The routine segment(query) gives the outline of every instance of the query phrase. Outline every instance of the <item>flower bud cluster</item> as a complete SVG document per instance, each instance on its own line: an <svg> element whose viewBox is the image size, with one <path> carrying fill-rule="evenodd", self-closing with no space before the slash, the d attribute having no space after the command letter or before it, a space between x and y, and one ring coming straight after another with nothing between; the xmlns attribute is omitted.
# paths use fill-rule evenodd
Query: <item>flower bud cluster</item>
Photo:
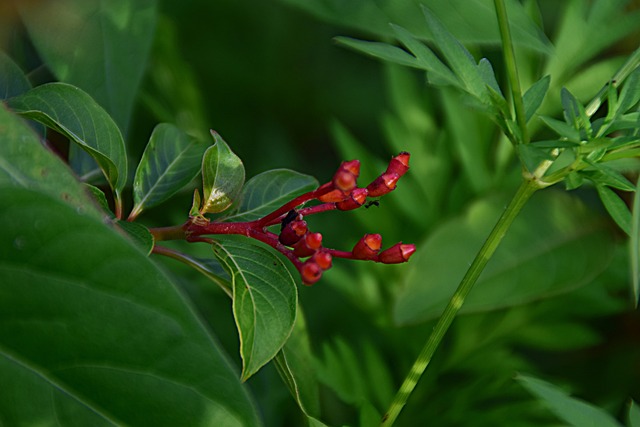
<svg viewBox="0 0 640 427"><path fill-rule="evenodd" d="M297 211L295 206L279 218L281 225L278 242L287 248L281 249L295 263L304 284L311 285L320 279L324 271L331 268L333 257L361 260L368 260L388 264L407 262L415 250L415 245L398 243L381 252L382 238L379 234L367 234L359 240L350 252L340 251L322 247L322 234L310 232L302 212L308 215L326 210L334 209L345 211L356 209L364 205L369 197L380 197L394 190L398 181L409 169L410 153L403 152L392 158L386 170L366 187L357 187L357 181L360 170L360 162L356 160L346 161L341 164L330 182L322 185L305 197L305 201L316 199L322 204ZM295 201L303 200L299 198Z"/></svg>

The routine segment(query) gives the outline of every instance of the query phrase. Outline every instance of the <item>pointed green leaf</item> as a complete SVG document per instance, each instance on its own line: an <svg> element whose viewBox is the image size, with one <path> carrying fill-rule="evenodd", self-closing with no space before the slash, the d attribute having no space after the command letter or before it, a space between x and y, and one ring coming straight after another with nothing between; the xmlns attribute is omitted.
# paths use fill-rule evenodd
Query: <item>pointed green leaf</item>
<svg viewBox="0 0 640 427"><path fill-rule="evenodd" d="M629 406L629 411L628 415L629 423L629 427L640 427L640 409L635 401L631 400Z"/></svg>
<svg viewBox="0 0 640 427"><path fill-rule="evenodd" d="M133 222L118 220L116 225L121 228L126 234L139 248L142 251L147 255L151 253L154 244L154 240L148 228L141 224Z"/></svg>
<svg viewBox="0 0 640 427"><path fill-rule="evenodd" d="M228 219L232 219L235 221L251 221L262 217L269 213L296 197L300 195L313 190L318 187L318 182L314 177L286 169L277 169L264 172L251 178L245 185L239 198L239 208Z"/></svg>
<svg viewBox="0 0 640 427"><path fill-rule="evenodd" d="M525 114L527 123L530 120L541 105L548 90L550 83L550 77L548 74L536 82L526 91L523 97L523 101L525 109Z"/></svg>
<svg viewBox="0 0 640 427"><path fill-rule="evenodd" d="M400 42L405 45L408 50L415 56L419 63L421 68L427 71L429 80L435 84L434 80L440 82L452 85L456 87L461 87L461 83L450 69L422 42L413 37L411 33L398 25L390 24Z"/></svg>
<svg viewBox="0 0 640 427"><path fill-rule="evenodd" d="M578 130L564 122L548 117L544 116L540 116L540 118L543 122L547 126L554 131L559 135L571 141L576 142L580 142L581 140L580 134Z"/></svg>
<svg viewBox="0 0 640 427"><path fill-rule="evenodd" d="M201 204L202 202L200 194L197 188L195 188L193 196L192 205L189 212L189 216L191 217L198 216L200 211Z"/></svg>
<svg viewBox="0 0 640 427"><path fill-rule="evenodd" d="M584 129L587 138L590 139L592 134L592 130L590 121L587 116L583 106L568 89L563 87L561 91L561 101L563 108L564 117L567 124L571 126L578 131Z"/></svg>
<svg viewBox="0 0 640 427"><path fill-rule="evenodd" d="M549 383L533 377L520 374L515 378L520 384L541 401L560 419L569 424L576 427L590 426L607 427L622 427L613 417L604 410L571 396L559 388Z"/></svg>
<svg viewBox="0 0 640 427"><path fill-rule="evenodd" d="M619 96L617 107L617 114L624 114L640 101L640 67L638 67L629 76L625 81Z"/></svg>
<svg viewBox="0 0 640 427"><path fill-rule="evenodd" d="M293 278L281 260L271 252L259 246L239 240L226 239L220 242L214 242L213 247L214 253L232 279L233 295L233 311L240 338L240 351L243 362L242 379L246 380L274 357L286 342L293 328L296 317L297 291Z"/></svg>
<svg viewBox="0 0 640 427"><path fill-rule="evenodd" d="M123 139L119 129L111 118L89 95L78 88L64 83L50 83L32 89L24 94L7 101L8 106L14 111L24 116L37 121L61 133L77 144L96 160L115 192L119 194L126 184L127 174L127 164L126 153Z"/></svg>
<svg viewBox="0 0 640 427"><path fill-rule="evenodd" d="M63 162L50 151L44 149L37 136L24 120L6 110L4 106L0 104L0 158L0 184L11 184L30 189L35 189L67 203L80 211L101 219L104 214L98 205L90 197L85 186L78 182Z"/></svg>
<svg viewBox="0 0 640 427"><path fill-rule="evenodd" d="M598 185L602 185L622 190L623 191L635 191L636 186L629 181L623 174L610 167L597 163L590 163L596 170L589 170L583 171L583 175Z"/></svg>
<svg viewBox="0 0 640 427"><path fill-rule="evenodd" d="M495 75L491 62L486 58L482 58L478 64L478 70L482 79L487 86L494 90L498 94L503 95L497 81Z"/></svg>
<svg viewBox="0 0 640 427"><path fill-rule="evenodd" d="M536 193L516 219L476 284L461 310L466 313L492 310L518 305L568 292L588 283L609 265L614 249L614 239L608 224L576 198L561 192L547 190ZM453 219L433 232L426 241L417 244L418 249L407 266L404 291L398 296L394 309L395 319L402 324L424 321L440 315L474 257L494 225L505 205L503 198L488 198L477 202L462 216Z"/></svg>
<svg viewBox="0 0 640 427"><path fill-rule="evenodd" d="M421 68L417 59L400 48L384 43L359 40L347 37L336 37L335 41L339 44L343 45L357 51L364 53L373 57L401 65L417 68Z"/></svg>
<svg viewBox="0 0 640 427"><path fill-rule="evenodd" d="M17 96L29 90L31 86L24 73L16 63L7 55L4 52L0 51L0 100L2 100Z"/></svg>
<svg viewBox="0 0 640 427"><path fill-rule="evenodd" d="M436 45L440 50L448 62L451 68L459 79L463 82L468 92L483 102L487 102L484 83L474 59L465 47L450 33L427 7L422 4L422 9L429 28L434 38Z"/></svg>
<svg viewBox="0 0 640 427"><path fill-rule="evenodd" d="M636 309L640 300L640 179L638 179L636 186L636 192L632 207L631 230L629 245L629 251L631 270L631 294L633 298L633 303Z"/></svg>
<svg viewBox="0 0 640 427"><path fill-rule="evenodd" d="M596 184L596 188L599 196L605 208L611 217L622 230L629 235L631 235L631 213L623 200L611 189L603 185Z"/></svg>
<svg viewBox="0 0 640 427"><path fill-rule="evenodd" d="M207 149L203 157L202 166L204 202L200 212L201 214L222 212L231 206L238 196L243 186L245 177L244 165L238 156L234 154L224 140L216 132L211 131L215 144L211 147Z"/></svg>
<svg viewBox="0 0 640 427"><path fill-rule="evenodd" d="M195 178L200 171L203 155L208 145L191 138L181 130L172 124L162 123L155 127L136 171L133 187L133 194L135 204L131 214L134 218L145 209L155 206L168 199Z"/></svg>
<svg viewBox="0 0 640 427"><path fill-rule="evenodd" d="M93 99L107 111L117 124L121 132L126 135L129 121L140 82L147 65L147 60L154 34L156 19L156 0L59 0L54 3L46 2L36 5L26 2L16 3L38 53L58 80L78 87L90 94Z"/></svg>

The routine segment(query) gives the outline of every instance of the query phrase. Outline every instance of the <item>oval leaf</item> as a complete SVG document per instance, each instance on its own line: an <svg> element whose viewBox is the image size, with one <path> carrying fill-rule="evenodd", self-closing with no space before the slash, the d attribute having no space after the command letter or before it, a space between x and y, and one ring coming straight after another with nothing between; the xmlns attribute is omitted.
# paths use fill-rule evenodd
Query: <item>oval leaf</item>
<svg viewBox="0 0 640 427"><path fill-rule="evenodd" d="M300 195L313 190L318 187L318 182L314 177L286 169L276 169L267 171L255 176L248 181L244 187L240 196L240 205L235 213L226 219L237 221L251 221L262 217L273 211L287 202Z"/></svg>
<svg viewBox="0 0 640 427"><path fill-rule="evenodd" d="M16 63L7 55L4 52L0 51L0 99L3 100L16 96L28 91L31 87L31 85L24 73Z"/></svg>
<svg viewBox="0 0 640 427"><path fill-rule="evenodd" d="M246 380L274 357L286 342L293 328L296 317L297 292L294 280L280 259L268 250L250 243L229 239L222 242L214 242L213 249L215 255L232 278L233 296L233 311L240 338L240 351L243 362L242 379Z"/></svg>
<svg viewBox="0 0 640 427"><path fill-rule="evenodd" d="M64 83L51 83L36 87L22 95L11 99L7 101L8 106L17 113L41 123L61 133L80 146L96 160L115 192L119 194L125 185L127 176L127 163L125 145L119 129L110 116L89 95L78 88Z"/></svg>
<svg viewBox="0 0 640 427"><path fill-rule="evenodd" d="M174 125L163 122L155 127L136 171L134 182L134 207L130 216L134 218L145 209L155 206L169 198L196 177L200 170L203 155L208 145L191 138L185 133Z"/></svg>
<svg viewBox="0 0 640 427"><path fill-rule="evenodd" d="M547 191L536 194L514 222L461 309L465 313L492 310L517 305L569 291L589 282L609 264L614 247L612 234L605 221L591 212L577 199L558 192ZM466 214L443 225L422 244L417 245L421 250L413 256L406 278L406 286L395 303L395 319L402 324L423 321L440 315L474 257L499 217L503 203L489 199L476 202Z"/></svg>
<svg viewBox="0 0 640 427"><path fill-rule="evenodd" d="M215 145L206 150L203 159L202 166L204 203L200 211L201 214L208 213L216 213L224 211L234 202L241 190L244 183L245 175L244 167L240 158L233 153L224 140L214 131L210 131L215 141Z"/></svg>

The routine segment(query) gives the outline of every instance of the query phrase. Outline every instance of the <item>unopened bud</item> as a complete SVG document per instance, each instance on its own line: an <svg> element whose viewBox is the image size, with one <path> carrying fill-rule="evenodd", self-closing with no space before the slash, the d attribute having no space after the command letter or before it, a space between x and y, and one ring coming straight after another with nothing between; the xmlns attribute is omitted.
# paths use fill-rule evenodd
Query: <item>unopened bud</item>
<svg viewBox="0 0 640 427"><path fill-rule="evenodd" d="M357 242L352 251L353 257L356 259L366 260L371 259L375 259L380 249L382 241L382 238L380 234L366 234Z"/></svg>
<svg viewBox="0 0 640 427"><path fill-rule="evenodd" d="M336 203L336 208L339 210L346 211L356 209L362 206L365 202L369 191L365 188L356 188L351 192L350 196L346 200Z"/></svg>
<svg viewBox="0 0 640 427"><path fill-rule="evenodd" d="M321 248L322 242L322 235L319 233L307 233L301 240L294 245L294 254L299 257L304 257L312 255Z"/></svg>
<svg viewBox="0 0 640 427"><path fill-rule="evenodd" d="M327 203L334 203L341 202L348 199L350 196L349 192L344 191L339 189L335 189L317 198L319 201Z"/></svg>
<svg viewBox="0 0 640 427"><path fill-rule="evenodd" d="M332 255L328 252L320 250L313 254L313 255L311 259L316 262L317 265L324 270L331 268L332 264Z"/></svg>
<svg viewBox="0 0 640 427"><path fill-rule="evenodd" d="M379 197L388 193L395 189L397 182L400 177L397 173L384 173L377 178L370 184L367 187L369 197Z"/></svg>
<svg viewBox="0 0 640 427"><path fill-rule="evenodd" d="M295 220L287 224L283 227L278 238L279 242L287 246L290 246L296 243L306 234L308 230L306 221L302 220Z"/></svg>
<svg viewBox="0 0 640 427"><path fill-rule="evenodd" d="M357 178L359 176L360 168L360 161L358 160L352 160L350 161L346 161L341 163L340 169L346 170L352 174Z"/></svg>
<svg viewBox="0 0 640 427"><path fill-rule="evenodd" d="M379 254L378 260L383 263L388 264L392 264L407 262L414 252L415 252L416 248L414 244L406 244L398 243L393 246L385 250Z"/></svg>
<svg viewBox="0 0 640 427"><path fill-rule="evenodd" d="M407 152L401 152L399 155L392 158L385 173L394 173L401 177L406 173L409 168L409 164L410 154Z"/></svg>
<svg viewBox="0 0 640 427"><path fill-rule="evenodd" d="M339 169L336 173L333 178L332 182L336 188L345 192L349 192L355 188L356 184L357 176L350 172L343 169Z"/></svg>
<svg viewBox="0 0 640 427"><path fill-rule="evenodd" d="M323 270L316 262L310 259L301 266L299 270L302 280L303 284L307 285L311 285L318 281L321 278Z"/></svg>

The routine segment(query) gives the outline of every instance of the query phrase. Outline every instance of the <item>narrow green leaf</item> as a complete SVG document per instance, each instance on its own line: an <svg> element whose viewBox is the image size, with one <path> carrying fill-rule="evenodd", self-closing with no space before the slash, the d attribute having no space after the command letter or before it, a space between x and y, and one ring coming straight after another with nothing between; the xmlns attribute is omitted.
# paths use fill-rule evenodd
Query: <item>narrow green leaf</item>
<svg viewBox="0 0 640 427"><path fill-rule="evenodd" d="M2 100L17 96L31 89L31 85L24 73L16 63L7 55L4 52L0 51L0 100Z"/></svg>
<svg viewBox="0 0 640 427"><path fill-rule="evenodd" d="M194 191L192 203L189 214L190 217L198 216L200 212L201 203L202 203L200 194L197 188Z"/></svg>
<svg viewBox="0 0 640 427"><path fill-rule="evenodd" d="M126 135L138 88L147 64L147 60L154 34L156 19L156 0L138 0L134 2L127 0L60 0L35 5L28 2L16 2L37 51L58 80L78 87L91 95L112 117L122 133Z"/></svg>
<svg viewBox="0 0 640 427"><path fill-rule="evenodd" d="M614 249L614 238L606 222L583 204L579 199L560 192L550 190L536 193L516 219L468 297L461 311L467 313L492 310L518 305L568 292L588 283L609 265ZM423 242L417 244L418 250L407 267L403 290L396 300L394 315L397 322L404 324L427 320L440 315L463 276L465 271L497 220L504 206L504 198L486 198L472 205L466 213L440 226Z"/></svg>
<svg viewBox="0 0 640 427"><path fill-rule="evenodd" d="M543 147L537 144L518 144L516 148L519 154L521 160L528 171L531 172L535 171L542 162L548 160L553 160L553 156L551 154L552 148Z"/></svg>
<svg viewBox="0 0 640 427"><path fill-rule="evenodd" d="M530 120L541 105L548 90L550 83L550 77L548 74L536 82L526 91L523 97L523 101L525 109L525 113L527 122Z"/></svg>
<svg viewBox="0 0 640 427"><path fill-rule="evenodd" d="M11 183L26 189L34 189L69 204L79 211L98 218L102 218L104 214L98 205L90 197L87 189L70 174L67 166L55 155L51 151L44 149L37 136L24 120L13 114L0 105L0 168L0 185Z"/></svg>
<svg viewBox="0 0 640 427"><path fill-rule="evenodd" d="M466 48L450 33L427 7L422 4L422 9L429 28L434 38L436 44L448 62L455 74L464 84L468 92L476 97L482 102L486 102L486 91L483 80L473 58Z"/></svg>
<svg viewBox="0 0 640 427"><path fill-rule="evenodd" d="M24 116L37 121L61 133L77 144L96 160L115 192L119 194L126 184L127 174L127 164L126 153L123 138L117 126L108 114L89 95L78 88L64 83L50 83L32 89L24 94L7 101L8 106L14 111Z"/></svg>
<svg viewBox="0 0 640 427"><path fill-rule="evenodd" d="M571 141L576 142L580 142L581 140L580 134L578 130L564 122L548 117L544 116L540 116L540 118L543 122L547 126L554 131L559 135Z"/></svg>
<svg viewBox="0 0 640 427"><path fill-rule="evenodd" d="M244 165L238 156L233 153L227 144L215 131L211 131L215 144L211 147L207 149L203 157L202 167L204 202L200 212L201 214L222 212L231 206L239 194L243 186L245 177Z"/></svg>
<svg viewBox="0 0 640 427"><path fill-rule="evenodd" d="M133 187L134 205L131 216L135 217L145 209L155 206L168 199L195 178L200 171L203 156L208 145L191 138L185 133L174 125L163 122L155 127L136 171Z"/></svg>
<svg viewBox="0 0 640 427"><path fill-rule="evenodd" d="M623 427L612 416L605 411L586 402L572 397L558 387L534 377L518 374L516 380L532 394L545 404L558 418L571 425L577 427L595 426L602 427Z"/></svg>
<svg viewBox="0 0 640 427"><path fill-rule="evenodd" d="M640 408L638 408L638 404L633 400L631 400L629 404L629 411L628 415L629 423L629 427L640 427Z"/></svg>
<svg viewBox="0 0 640 427"><path fill-rule="evenodd" d="M386 43L359 40L347 37L336 37L334 40L339 44L343 45L357 51L364 53L373 57L401 65L417 68L421 68L418 60L407 52L395 46L390 45Z"/></svg>
<svg viewBox="0 0 640 427"><path fill-rule="evenodd" d="M637 309L640 298L640 179L638 179L636 185L636 192L632 206L631 229L629 244L629 251L631 271L631 293L633 300L633 304Z"/></svg>
<svg viewBox="0 0 640 427"><path fill-rule="evenodd" d="M497 81L491 62L486 58L482 58L478 64L478 70L482 79L487 86L492 89L498 94L503 95Z"/></svg>
<svg viewBox="0 0 640 427"><path fill-rule="evenodd" d="M236 221L251 221L262 217L279 207L290 200L300 195L313 190L318 187L318 182L314 177L286 169L276 169L264 172L251 178L245 185L239 198L240 202L238 208L232 215L226 218Z"/></svg>
<svg viewBox="0 0 640 427"><path fill-rule="evenodd" d="M416 58L420 64L420 67L428 72L428 79L434 84L441 82L452 85L456 87L461 87L461 83L452 71L422 42L418 40L407 30L397 25L390 24L396 36L400 42L406 46Z"/></svg>
<svg viewBox="0 0 640 427"><path fill-rule="evenodd" d="M631 235L631 213L624 202L614 191L607 187L596 183L596 188L599 196L605 208L611 217L622 230L629 235Z"/></svg>
<svg viewBox="0 0 640 427"><path fill-rule="evenodd" d="M610 167L597 163L589 163L596 169L595 171L587 170L583 171L583 175L588 178L597 185L607 186L624 191L636 191L636 186L629 181L623 174Z"/></svg>
<svg viewBox="0 0 640 427"><path fill-rule="evenodd" d="M561 101L563 108L564 117L567 124L568 124L578 131L582 129L584 130L587 139L591 139L593 133L590 121L586 114L584 107L569 90L563 87L561 91Z"/></svg>
<svg viewBox="0 0 640 427"><path fill-rule="evenodd" d="M174 284L131 242L108 224L38 190L26 189L15 183L0 183L0 220L5 228L0 235L0 347L0 374L3 379L3 391L0 395L0 409L4 421L20 419L20 424L39 425L181 425L186 420L195 425L258 425L258 417L247 393L238 380L237 373Z"/></svg>
<svg viewBox="0 0 640 427"><path fill-rule="evenodd" d="M280 258L264 248L239 240L226 239L220 242L214 242L213 249L215 255L232 279L233 295L233 311L240 338L240 352L243 363L242 379L246 380L255 373L278 353L289 337L296 319L297 291L294 280Z"/></svg>
<svg viewBox="0 0 640 427"><path fill-rule="evenodd" d="M138 223L118 220L116 224L123 230L126 234L145 254L149 255L153 248L154 240L148 228L143 225Z"/></svg>
<svg viewBox="0 0 640 427"><path fill-rule="evenodd" d="M318 417L320 413L319 388L313 364L314 360L312 354L304 315L298 306L298 313L292 333L284 346L274 359L275 365L281 377L303 413L309 417Z"/></svg>
<svg viewBox="0 0 640 427"><path fill-rule="evenodd" d="M85 186L93 196L96 200L101 208L113 219L115 216L111 211L105 194L102 190L94 186L89 184L85 184Z"/></svg>
<svg viewBox="0 0 640 427"><path fill-rule="evenodd" d="M638 67L629 76L625 81L619 96L617 107L617 114L622 114L627 112L640 101L640 67Z"/></svg>

